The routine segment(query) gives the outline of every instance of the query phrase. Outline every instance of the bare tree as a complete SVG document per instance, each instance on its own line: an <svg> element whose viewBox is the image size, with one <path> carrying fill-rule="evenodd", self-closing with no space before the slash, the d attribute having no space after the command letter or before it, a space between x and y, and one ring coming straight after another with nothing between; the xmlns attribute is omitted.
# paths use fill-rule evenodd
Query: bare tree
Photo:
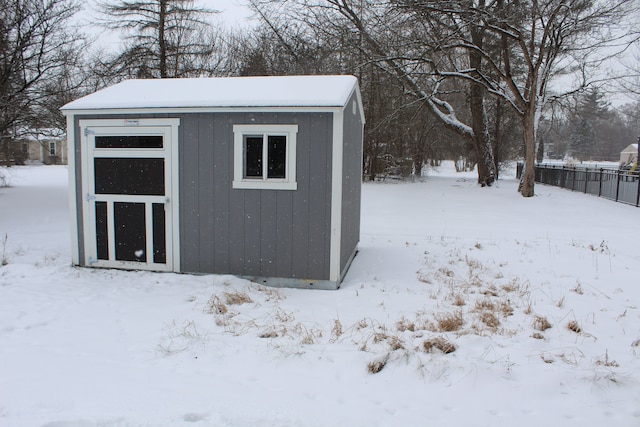
<svg viewBox="0 0 640 427"><path fill-rule="evenodd" d="M76 32L68 29L68 21L79 9L78 3L68 0L0 0L0 154L7 162L11 156L12 143L37 126L42 118L42 106L48 104L52 97L60 94L65 89L50 85L68 65L76 62L82 39Z"/></svg>
<svg viewBox="0 0 640 427"><path fill-rule="evenodd" d="M205 18L216 11L195 5L194 0L122 0L115 3L109 2L100 3L105 17L103 24L109 29L123 31L125 43L122 52L107 62L110 67L109 73L116 76L149 78L190 77L209 73L213 65L209 61L213 54L216 46L215 39L209 31L210 27Z"/></svg>
<svg viewBox="0 0 640 427"><path fill-rule="evenodd" d="M298 0L296 4L302 7L301 20L329 27L341 18L349 23L359 35L367 60L374 61L398 79L407 92L423 103L447 126L473 143L477 153L480 184L491 184L496 174L487 116L486 95L494 96L510 107L518 118L522 132L525 166L519 190L524 197L533 196L536 131L541 112L549 100L548 84L558 74L578 69L585 78L581 86L586 88L589 67L597 66L606 55L604 47L624 48L629 42L628 33L619 27L623 17L636 12L636 0L623 0L602 2L586 0L533 0L520 2L472 0L429 1L425 0L396 0L381 2L362 0ZM461 120L460 110L450 103L451 80L466 82L470 115L466 123Z"/></svg>
<svg viewBox="0 0 640 427"><path fill-rule="evenodd" d="M560 1L556 0L535 0L523 2L511 2L500 0L494 2L476 1L432 1L408 0L411 11L419 10L422 15L430 17L444 15L449 19L438 21L449 23L446 34L454 35L438 45L441 51L463 50L470 53L469 69L443 69L436 65L433 69L435 74L444 78L466 79L472 82L472 88L481 85L489 93L501 99L510 106L520 119L524 145L525 168L519 188L520 193L527 198L534 195L534 167L537 124L548 99L548 86L554 76L573 67L583 71L585 77L587 68L598 63L611 52L604 53L604 47L625 47L630 41L628 31L620 29L618 25L626 15L637 11L635 0L602 2L585 0ZM429 19L430 25L437 26L439 22ZM479 56L478 62L471 60L472 56ZM584 88L588 81L583 81Z"/></svg>

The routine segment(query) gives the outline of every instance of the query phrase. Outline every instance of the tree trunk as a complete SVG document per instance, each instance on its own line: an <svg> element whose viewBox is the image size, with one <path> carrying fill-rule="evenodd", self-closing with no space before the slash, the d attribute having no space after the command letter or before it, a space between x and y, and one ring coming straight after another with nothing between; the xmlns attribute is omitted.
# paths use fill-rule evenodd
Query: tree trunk
<svg viewBox="0 0 640 427"><path fill-rule="evenodd" d="M527 109L522 117L522 124L525 149L525 158L524 169L520 181L518 190L523 197L530 197L534 196L535 169L535 136L535 103L533 106L530 101Z"/></svg>
<svg viewBox="0 0 640 427"><path fill-rule="evenodd" d="M499 179L499 166L502 156L502 146L501 125L502 121L503 105L501 100L497 99L495 105L495 124L493 140L494 158L494 163L496 174L496 179Z"/></svg>
<svg viewBox="0 0 640 427"><path fill-rule="evenodd" d="M474 135L473 142L475 148L478 173L478 182L482 187L492 185L496 178L496 173L493 150L490 138L486 113L484 96L486 89L482 84L472 82L470 89L470 105L472 120L472 126ZM469 50L469 63L475 77L480 78L482 70L482 56L477 50ZM475 27L471 29L472 42L482 50L483 45L483 29Z"/></svg>
<svg viewBox="0 0 640 427"><path fill-rule="evenodd" d="M159 60L160 74L161 78L168 78L167 65L167 48L165 35L167 10L167 0L160 0L160 6L158 26L158 33L159 53L160 57Z"/></svg>

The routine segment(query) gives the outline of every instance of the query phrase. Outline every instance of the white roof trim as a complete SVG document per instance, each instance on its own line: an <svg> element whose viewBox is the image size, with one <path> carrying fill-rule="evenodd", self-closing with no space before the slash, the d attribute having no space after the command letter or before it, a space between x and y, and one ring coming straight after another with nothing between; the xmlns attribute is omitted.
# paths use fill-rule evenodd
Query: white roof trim
<svg viewBox="0 0 640 427"><path fill-rule="evenodd" d="M342 75L327 76L239 77L171 79L128 80L86 96L63 106L62 110L154 109L159 108L198 108L287 107L337 107L344 106L357 86L357 80L354 76Z"/></svg>

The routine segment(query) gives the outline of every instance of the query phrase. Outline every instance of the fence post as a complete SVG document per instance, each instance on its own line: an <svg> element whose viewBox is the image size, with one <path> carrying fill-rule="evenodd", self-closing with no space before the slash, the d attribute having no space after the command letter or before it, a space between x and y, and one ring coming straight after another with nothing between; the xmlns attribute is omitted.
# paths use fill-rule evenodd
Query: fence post
<svg viewBox="0 0 640 427"><path fill-rule="evenodd" d="M636 195L636 209L639 205L640 207L640 175L639 173L636 180L636 184L638 185L638 192ZM640 148L637 149L640 150Z"/></svg>
<svg viewBox="0 0 640 427"><path fill-rule="evenodd" d="M618 168L616 176L617 180L616 191L616 196L615 201L618 202L619 196L620 182L621 172Z"/></svg>
<svg viewBox="0 0 640 427"><path fill-rule="evenodd" d="M602 191L602 185L604 170L603 168L600 168L599 183L599 188L598 197L601 197Z"/></svg>
<svg viewBox="0 0 640 427"><path fill-rule="evenodd" d="M584 194L588 193L587 192L588 183L590 178L590 174L586 169L584 172Z"/></svg>
<svg viewBox="0 0 640 427"><path fill-rule="evenodd" d="M576 166L572 167L573 172L572 175L572 191L575 191L575 184L576 170Z"/></svg>

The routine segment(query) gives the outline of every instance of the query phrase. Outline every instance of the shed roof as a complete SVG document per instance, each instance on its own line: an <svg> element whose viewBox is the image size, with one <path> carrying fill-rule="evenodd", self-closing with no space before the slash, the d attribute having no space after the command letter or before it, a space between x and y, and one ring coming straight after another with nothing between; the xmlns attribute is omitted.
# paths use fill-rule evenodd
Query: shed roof
<svg viewBox="0 0 640 427"><path fill-rule="evenodd" d="M88 110L154 108L244 107L337 107L345 105L357 84L357 79L353 76L325 75L321 76L242 77L128 80L78 99L63 106L61 110Z"/></svg>
<svg viewBox="0 0 640 427"><path fill-rule="evenodd" d="M631 144L621 151L624 152L634 152L638 150L638 144L636 143L632 144Z"/></svg>

